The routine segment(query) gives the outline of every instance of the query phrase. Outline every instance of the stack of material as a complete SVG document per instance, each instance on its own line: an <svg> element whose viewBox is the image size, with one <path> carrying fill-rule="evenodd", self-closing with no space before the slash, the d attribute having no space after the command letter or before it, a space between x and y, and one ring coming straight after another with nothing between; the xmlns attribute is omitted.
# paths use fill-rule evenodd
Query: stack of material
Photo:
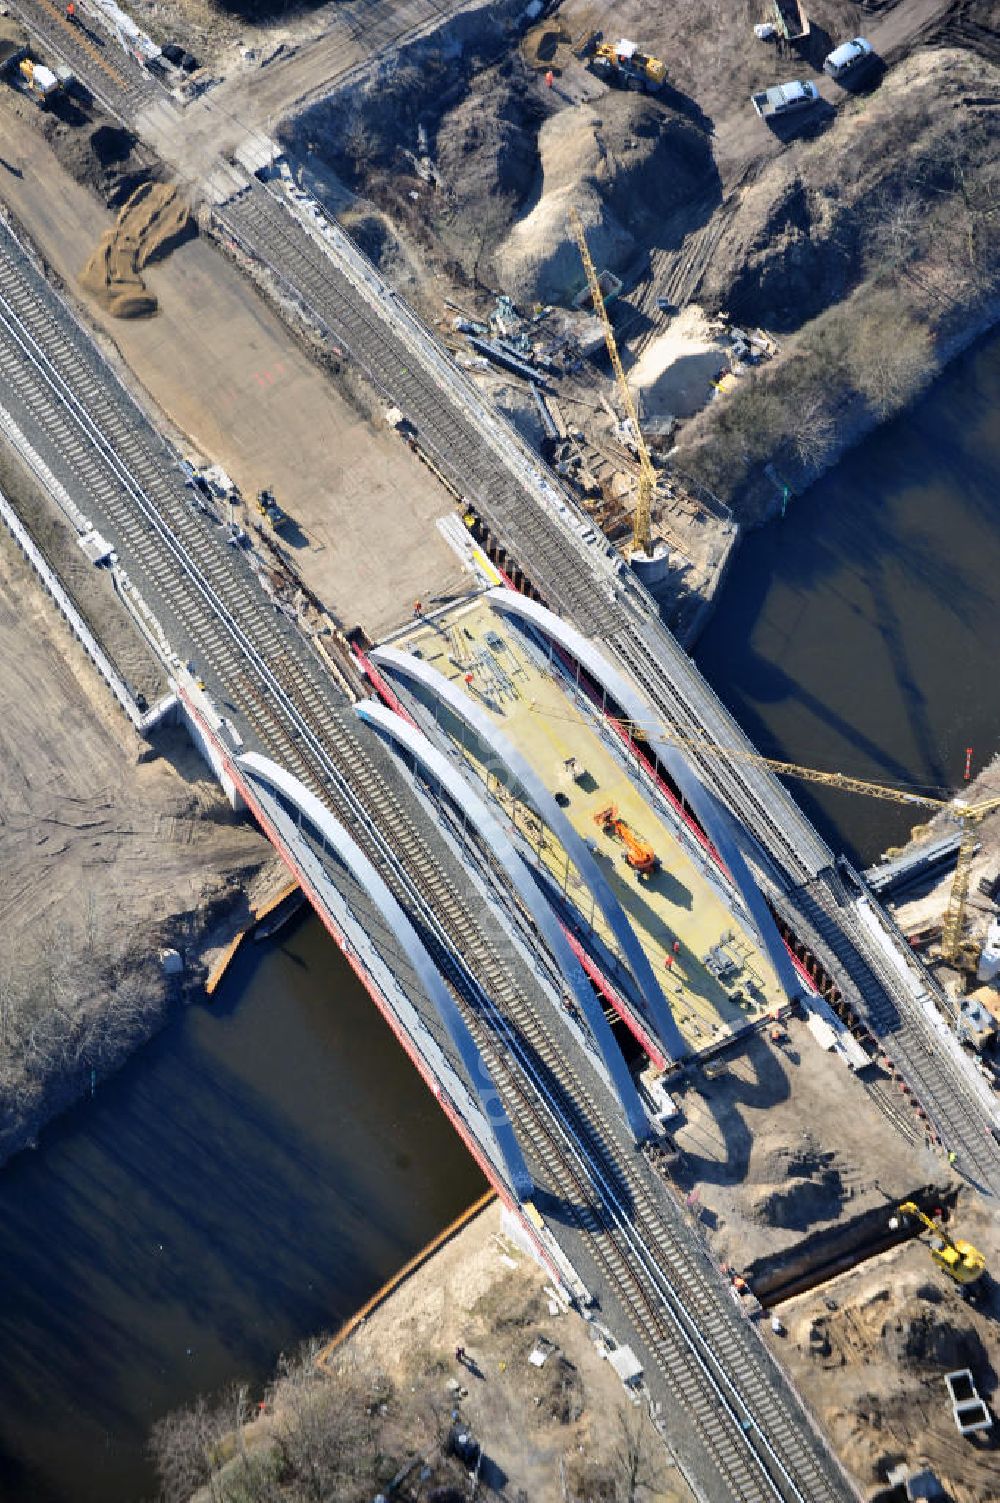
<svg viewBox="0 0 1000 1503"><path fill-rule="evenodd" d="M135 189L122 207L112 228L107 231L80 274L80 284L114 316L125 318L147 316L157 312L157 299L148 290L140 273L152 261L164 257L196 231L190 210L173 185L145 182Z"/></svg>

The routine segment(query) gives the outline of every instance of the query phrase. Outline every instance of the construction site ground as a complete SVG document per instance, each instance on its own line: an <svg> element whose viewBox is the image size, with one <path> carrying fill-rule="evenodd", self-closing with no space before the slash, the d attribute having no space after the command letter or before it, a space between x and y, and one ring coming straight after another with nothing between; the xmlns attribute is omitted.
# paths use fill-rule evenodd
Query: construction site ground
<svg viewBox="0 0 1000 1503"><path fill-rule="evenodd" d="M646 1483L640 1495L651 1503L693 1503L693 1497L641 1410L632 1405L610 1364L599 1355L590 1328L576 1313L566 1313L547 1291L548 1276L503 1233L499 1203L493 1202L388 1297L327 1360L328 1382L385 1379L393 1396L384 1451L432 1456L439 1450L440 1416L454 1409L482 1446L485 1457L480 1497L560 1503L570 1498L606 1503L623 1496L622 1423L641 1428ZM248 1440L264 1445L282 1419L284 1399L280 1379L268 1414L247 1429ZM539 1346L548 1353L542 1366L534 1366L528 1358ZM456 1348L465 1348L467 1363L455 1362Z"/></svg>
<svg viewBox="0 0 1000 1503"><path fill-rule="evenodd" d="M943 1160L924 1146L920 1124L905 1098L879 1084L879 1099L887 1099L914 1141L908 1141L886 1117L866 1087L835 1054L824 1052L802 1019L791 1017L778 1043L763 1033L733 1045L707 1066L695 1069L674 1092L683 1123L671 1129L683 1154L677 1178L721 1259L739 1269L789 1251L806 1235L883 1203L890 1208L923 1186L948 1179Z"/></svg>
<svg viewBox="0 0 1000 1503"><path fill-rule="evenodd" d="M885 1485L888 1469L906 1462L915 1473L926 1466L934 1472L952 1503L995 1503L1000 1496L997 1431L997 1374L1000 1369L1000 1290L991 1276L981 1304L970 1304L931 1262L925 1243L913 1240L781 1305L777 1310L786 1334L775 1335L764 1322L767 1339L829 1434L837 1450L870 1497ZM964 1438L957 1429L943 1375L968 1368L993 1417L993 1430ZM995 1216L963 1193L952 1230L982 1250L994 1275L1000 1266L1000 1237Z"/></svg>
<svg viewBox="0 0 1000 1503"><path fill-rule="evenodd" d="M68 297L79 303L124 372L136 381L161 425L174 432L184 453L223 465L251 504L258 490L270 486L293 523L281 539L304 581L344 625L363 624L372 634L399 622L415 601L447 593L465 580L457 559L433 525L454 507L449 495L392 431L367 415L328 378L240 270L204 238L190 240L142 274L160 307L155 317L118 319L79 288L78 275L114 217L93 190L66 172L39 130L38 112L8 91L0 91L4 153L17 171L2 174L0 193L65 287Z"/></svg>
<svg viewBox="0 0 1000 1503"><path fill-rule="evenodd" d="M104 1017L103 1066L115 1059L115 1018L121 1021L120 1046L127 1054L157 1022L161 1002L156 945L179 945L193 976L213 923L249 912L250 891L272 868L270 848L253 828L236 818L181 729L160 731L152 758L118 708L5 528L0 528L0 599L4 644L0 673L0 805L0 986L4 1004L0 1066L4 1083L0 1157L20 1144L82 1084L71 1077L75 1059L45 1052L50 1012ZM115 654L131 629L114 624L115 599L111 591L90 601L88 614ZM31 516L33 503L24 480L6 465L0 483L9 500ZM41 527L42 540L53 561L64 562L57 534ZM86 580L67 570L67 585L83 596Z"/></svg>
<svg viewBox="0 0 1000 1503"><path fill-rule="evenodd" d="M695 856L636 786L598 732L592 712L573 702L572 685L559 671L540 666L528 653L522 638L480 598L407 630L392 645L419 653L423 660L472 697L560 802L567 818L593 851L602 872L634 928L685 1039L695 1053L782 1002L783 995L768 961L735 921L718 886L711 880L708 856ZM555 832L541 826L533 813L500 789L505 811L541 854L541 860L560 886L564 884L581 915L613 950L615 939L586 887L571 867ZM651 846L660 862L657 871L642 877L625 862L623 845L595 823L595 815L612 805L639 839ZM724 983L706 967L706 957L722 946L733 958L734 975ZM471 745L456 718L441 710L437 718L474 761L483 748ZM575 778L566 768L574 762Z"/></svg>
<svg viewBox="0 0 1000 1503"><path fill-rule="evenodd" d="M771 1270L792 1263L802 1242L867 1213L879 1227L882 1206L886 1225L900 1203L929 1185L947 1189L948 1169L919 1139L920 1124L902 1096L894 1101L918 1141L907 1142L844 1063L821 1049L803 1021L793 1018L780 1044L763 1035L730 1050L707 1070L693 1072L676 1095L683 1124L672 1129L682 1155L674 1175L720 1262L738 1274L754 1265ZM957 1434L942 1374L968 1365L991 1407L1000 1363L1000 1289L990 1277L982 1304L971 1308L932 1263L925 1243L912 1240L773 1308L785 1331L773 1333L766 1309L760 1327L831 1437L843 1461L870 1497L892 1464L925 1460L937 1471L955 1503L985 1503L1000 1496L994 1438L971 1442ZM982 1249L994 1274L1000 1266L1000 1234L995 1217L967 1186L961 1190L948 1227Z"/></svg>
<svg viewBox="0 0 1000 1503"><path fill-rule="evenodd" d="M864 222L880 198L893 199L905 145L893 139L894 122L913 107L927 139L946 143L959 109L972 108L977 47L990 56L988 9L955 0L907 0L872 13L849 0L818 0L809 7L812 33L805 49L783 51L754 37L753 26L765 8L735 0L720 5L566 2L550 8L525 37L498 38L482 8L467 6L461 49L423 43L399 51L393 68L347 74L326 99L314 99L280 130L315 187L332 175L341 185L332 195L353 222L366 249L437 320L443 336L474 367L483 364L450 329L454 316L445 294L481 319L501 287L527 315L538 304L565 304L583 285L579 257L565 227L568 208L580 211L596 263L623 275L626 290L613 309L625 365L644 374L676 344L675 373L661 368L645 393L647 418L685 417L712 397L713 385L731 362L725 350L716 363L704 339L684 342L677 310L730 310L733 323L790 336L868 277ZM581 480L597 479L586 502L602 525L621 530L635 469L615 439L594 391L620 406L607 372L595 379L552 378L570 425L583 429ZM697 602L716 589L731 538L724 520L672 502L666 491L659 519L680 564L663 599L671 622L687 635L697 627ZM573 50L589 30L633 37L667 62L668 85L654 98L604 87ZM750 108L751 92L797 75L817 82L823 106L792 132L771 130ZM862 31L890 70L869 76L876 95L835 87L821 72L822 58L835 42ZM515 377L475 371L495 400L537 441L541 431L529 386ZM764 471L742 516L756 520L779 506L782 490ZM968 83L936 96L933 77L945 56ZM682 427L676 461L665 473L681 482L689 460ZM726 461L726 496L739 484L739 460ZM817 445L804 444L810 463L819 464ZM953 41L962 51L929 51ZM788 434L773 433L775 451ZM484 17L478 34L469 18Z"/></svg>

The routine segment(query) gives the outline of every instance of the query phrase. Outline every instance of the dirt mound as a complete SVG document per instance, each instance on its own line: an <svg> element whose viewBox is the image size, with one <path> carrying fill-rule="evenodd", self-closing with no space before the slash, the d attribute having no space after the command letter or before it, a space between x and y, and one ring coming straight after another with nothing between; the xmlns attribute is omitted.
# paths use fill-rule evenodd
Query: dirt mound
<svg viewBox="0 0 1000 1503"><path fill-rule="evenodd" d="M121 209L113 226L105 234L80 274L80 285L114 316L125 318L148 316L157 311L157 299L148 290L140 274L142 269L153 261L163 257L196 231L190 212L174 186L147 182L135 189Z"/></svg>
<svg viewBox="0 0 1000 1503"><path fill-rule="evenodd" d="M967 1366L980 1371L987 1363L987 1353L978 1332L970 1327L937 1315L915 1299L902 1305L881 1328L881 1348L889 1362L908 1366L919 1371L929 1366L947 1371Z"/></svg>
<svg viewBox="0 0 1000 1503"><path fill-rule="evenodd" d="M90 187L109 205L118 205L124 202L142 182L155 179L159 169L141 148L135 135L122 127L106 123L70 124L48 113L42 123L43 133L60 162L76 180Z"/></svg>
<svg viewBox="0 0 1000 1503"><path fill-rule="evenodd" d="M537 70L551 70L558 73L572 39L569 31L554 18L545 20L527 32L521 43L521 53L528 66Z"/></svg>
<svg viewBox="0 0 1000 1503"><path fill-rule="evenodd" d="M767 1226L792 1230L804 1230L815 1223L830 1220L840 1215L852 1192L846 1185L833 1153L821 1151L807 1139L795 1149L782 1145L767 1149L761 1154L756 1170L758 1183L750 1205L750 1215L759 1223Z"/></svg>
<svg viewBox="0 0 1000 1503"><path fill-rule="evenodd" d="M753 1217L769 1226L802 1231L817 1221L830 1220L839 1214L843 1207L845 1195L841 1174L835 1169L827 1169L815 1178L803 1179L788 1187L762 1187L754 1198L751 1210Z"/></svg>
<svg viewBox="0 0 1000 1503"><path fill-rule="evenodd" d="M711 383L726 364L728 345L698 306L691 304L672 320L666 332L652 339L631 371L629 378L631 386L642 394L644 410L646 416L667 414L680 418L688 417L700 409L711 394Z"/></svg>
<svg viewBox="0 0 1000 1503"><path fill-rule="evenodd" d="M512 195L518 205L531 190L539 165L538 137L549 111L519 66L505 66L476 78L463 100L442 118L436 130L437 162L449 193L454 196L458 212L492 194Z"/></svg>
<svg viewBox="0 0 1000 1503"><path fill-rule="evenodd" d="M621 272L643 244L656 243L664 220L684 204L703 197L715 174L708 138L689 121L636 94L607 95L598 106L559 112L545 121L538 135L539 178L529 208L497 251L496 261L504 287L516 298L526 302L564 300L583 283L577 248L565 230L568 210L575 206L583 221L593 255L600 264Z"/></svg>

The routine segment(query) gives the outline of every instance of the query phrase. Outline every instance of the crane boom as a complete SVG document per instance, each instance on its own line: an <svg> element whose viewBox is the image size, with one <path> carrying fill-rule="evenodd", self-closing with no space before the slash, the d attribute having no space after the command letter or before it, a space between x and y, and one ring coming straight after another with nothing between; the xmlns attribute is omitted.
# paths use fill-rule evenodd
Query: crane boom
<svg viewBox="0 0 1000 1503"><path fill-rule="evenodd" d="M904 805L922 807L939 811L949 810L961 825L962 834L942 930L941 955L951 965L965 960L964 929L972 859L975 851L977 827L984 818L1000 809L1000 797L972 804L886 785L834 771L825 771L765 756L745 748L726 747L706 738L683 733L662 722L642 722L616 717L623 729L631 736L647 737L652 734L684 749L691 749L714 757L763 766L779 775Z"/></svg>
<svg viewBox="0 0 1000 1503"><path fill-rule="evenodd" d="M901 804L951 811L961 824L962 832L955 870L942 928L941 955L951 965L966 959L963 938L972 859L975 851L977 826L987 815L1000 809L1000 797L974 805L914 792L837 772L827 772L765 756L740 748L725 748L703 738L681 736L670 727L657 725L657 733L676 744L693 746L712 755L763 765L778 774L821 785ZM640 724L625 722L633 730L643 731Z"/></svg>
<svg viewBox="0 0 1000 1503"><path fill-rule="evenodd" d="M651 524L652 502L656 487L656 474L640 428L638 416L621 361L610 318L606 308L596 268L589 251L582 222L576 210L570 209L568 217L571 230L578 247L595 311L602 321L605 341L625 411L635 439L639 465L637 500L633 521L633 549L651 558L653 551Z"/></svg>

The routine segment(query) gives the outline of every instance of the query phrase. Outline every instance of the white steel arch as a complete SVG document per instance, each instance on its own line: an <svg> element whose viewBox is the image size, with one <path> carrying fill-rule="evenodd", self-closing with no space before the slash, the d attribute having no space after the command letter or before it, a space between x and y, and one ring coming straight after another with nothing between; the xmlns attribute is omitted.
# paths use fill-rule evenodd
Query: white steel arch
<svg viewBox="0 0 1000 1503"><path fill-rule="evenodd" d="M484 799L468 783L455 764L418 729L378 700L368 699L355 704L355 713L366 723L383 733L412 756L425 773L438 782L499 862L546 943L561 974L575 996L606 1067L633 1136L640 1142L649 1136L651 1127L632 1077L600 1003L551 906L531 875L531 870Z"/></svg>
<svg viewBox="0 0 1000 1503"><path fill-rule="evenodd" d="M682 750L655 732L656 713L638 689L579 631L546 607L512 589L494 588L487 593L492 609L528 623L563 648L615 702L627 718L638 725L725 862L753 920L760 941L787 996L793 1000L802 995L803 987L770 911L743 855L743 844L753 839L701 780Z"/></svg>
<svg viewBox="0 0 1000 1503"><path fill-rule="evenodd" d="M539 815L556 834L611 929L626 960L647 1011L647 1019L654 1028L667 1053L676 1061L689 1052L645 953L623 909L583 838L579 835L554 796L527 761L469 696L419 657L384 646L371 653L374 661L397 677L419 685L470 728L522 788Z"/></svg>
<svg viewBox="0 0 1000 1503"><path fill-rule="evenodd" d="M456 1049L479 1100L507 1170L513 1190L522 1201L530 1198L534 1187L508 1115L489 1070L438 969L404 911L365 853L315 794L296 777L269 758L251 751L236 758L238 768L252 779L258 779L286 798L320 835L373 902L394 933Z"/></svg>

